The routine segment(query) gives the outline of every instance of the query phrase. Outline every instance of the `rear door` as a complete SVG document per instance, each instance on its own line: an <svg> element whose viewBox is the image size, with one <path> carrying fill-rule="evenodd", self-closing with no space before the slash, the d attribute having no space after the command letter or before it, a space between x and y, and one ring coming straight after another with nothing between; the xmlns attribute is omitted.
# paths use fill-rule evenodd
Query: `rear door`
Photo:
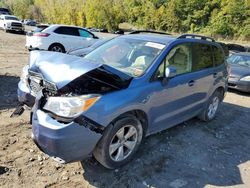
<svg viewBox="0 0 250 188"><path fill-rule="evenodd" d="M54 42L58 42L62 44L65 47L66 51L73 49L79 48L80 44L81 46L79 31L78 33L78 28L72 27L68 27L63 26L59 27L54 31L55 35Z"/></svg>
<svg viewBox="0 0 250 188"><path fill-rule="evenodd" d="M210 94L210 93L213 89L214 85L214 81L218 75L215 70L213 66L213 57L212 46L209 44L196 42L192 44L192 57L193 61L192 66L192 74L195 78L195 83L194 83L196 91L196 103L195 105L197 109L199 109L203 108Z"/></svg>

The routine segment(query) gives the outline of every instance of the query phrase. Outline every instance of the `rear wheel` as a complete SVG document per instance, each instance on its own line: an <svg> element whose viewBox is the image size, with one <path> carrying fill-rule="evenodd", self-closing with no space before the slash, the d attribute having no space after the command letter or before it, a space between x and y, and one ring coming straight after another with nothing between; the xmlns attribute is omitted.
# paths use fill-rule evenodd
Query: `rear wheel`
<svg viewBox="0 0 250 188"><path fill-rule="evenodd" d="M203 111L199 114L198 118L204 121L210 121L215 118L217 112L219 107L222 100L222 96L221 92L219 92L218 90L213 93L213 94L209 99L207 104Z"/></svg>
<svg viewBox="0 0 250 188"><path fill-rule="evenodd" d="M53 44L49 47L49 51L53 51L58 52L65 53L65 48L60 44Z"/></svg>
<svg viewBox="0 0 250 188"><path fill-rule="evenodd" d="M118 120L112 125L110 125L104 133L103 136L97 145L93 153L95 158L104 166L107 168L114 169L119 167L125 164L132 159L138 148L141 143L143 136L143 129L140 121L133 116L129 116Z"/></svg>

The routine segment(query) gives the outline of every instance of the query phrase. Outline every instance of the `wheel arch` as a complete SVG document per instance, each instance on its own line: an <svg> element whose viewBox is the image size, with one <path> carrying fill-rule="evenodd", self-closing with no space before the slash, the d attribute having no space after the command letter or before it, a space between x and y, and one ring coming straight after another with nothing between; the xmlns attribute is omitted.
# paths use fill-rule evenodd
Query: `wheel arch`
<svg viewBox="0 0 250 188"><path fill-rule="evenodd" d="M119 115L114 119L112 121L110 124L112 124L120 119L125 118L123 117L133 116L137 118L140 122L142 124L143 132L144 130L144 135L146 135L148 128L148 115L143 110L139 109L133 109L135 110L131 110L123 113Z"/></svg>
<svg viewBox="0 0 250 188"><path fill-rule="evenodd" d="M66 50L63 44L62 44L58 42L53 42L55 43L50 44L48 48L49 52L50 50L53 46L58 45L62 47L63 47L64 52L66 52Z"/></svg>
<svg viewBox="0 0 250 188"><path fill-rule="evenodd" d="M225 93L226 92L224 87L222 86L220 86L218 87L214 90L219 92L221 96L220 100L222 101L224 97Z"/></svg>

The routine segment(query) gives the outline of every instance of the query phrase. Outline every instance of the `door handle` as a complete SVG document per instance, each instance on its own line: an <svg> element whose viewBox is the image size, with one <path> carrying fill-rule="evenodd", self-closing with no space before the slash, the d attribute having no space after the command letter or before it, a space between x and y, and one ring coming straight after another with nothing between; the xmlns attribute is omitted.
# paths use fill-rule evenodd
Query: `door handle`
<svg viewBox="0 0 250 188"><path fill-rule="evenodd" d="M190 87L194 85L195 81L193 80L192 80L188 82L188 86L190 86Z"/></svg>
<svg viewBox="0 0 250 188"><path fill-rule="evenodd" d="M213 77L216 78L217 78L218 74L217 73L213 73Z"/></svg>

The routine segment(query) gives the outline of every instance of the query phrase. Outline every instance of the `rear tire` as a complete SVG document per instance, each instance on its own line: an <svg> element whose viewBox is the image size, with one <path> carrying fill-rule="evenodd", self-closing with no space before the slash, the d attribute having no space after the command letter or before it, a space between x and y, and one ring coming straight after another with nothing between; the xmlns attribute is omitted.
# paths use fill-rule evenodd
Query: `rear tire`
<svg viewBox="0 0 250 188"><path fill-rule="evenodd" d="M49 47L49 51L51 51L65 53L65 47L64 49L63 45L59 44L53 44Z"/></svg>
<svg viewBox="0 0 250 188"><path fill-rule="evenodd" d="M101 139L98 143L94 150L93 154L97 161L101 163L105 167L111 169L115 169L127 163L131 160L138 149L141 143L143 136L143 130L141 122L137 118L133 116L129 116L127 117L123 117L122 119L118 119L114 124L110 124L106 129Z"/></svg>
<svg viewBox="0 0 250 188"><path fill-rule="evenodd" d="M203 121L210 121L214 119L215 117L221 102L222 102L222 93L217 90L213 93L213 94L209 99L205 107L202 112L198 115L198 118Z"/></svg>

